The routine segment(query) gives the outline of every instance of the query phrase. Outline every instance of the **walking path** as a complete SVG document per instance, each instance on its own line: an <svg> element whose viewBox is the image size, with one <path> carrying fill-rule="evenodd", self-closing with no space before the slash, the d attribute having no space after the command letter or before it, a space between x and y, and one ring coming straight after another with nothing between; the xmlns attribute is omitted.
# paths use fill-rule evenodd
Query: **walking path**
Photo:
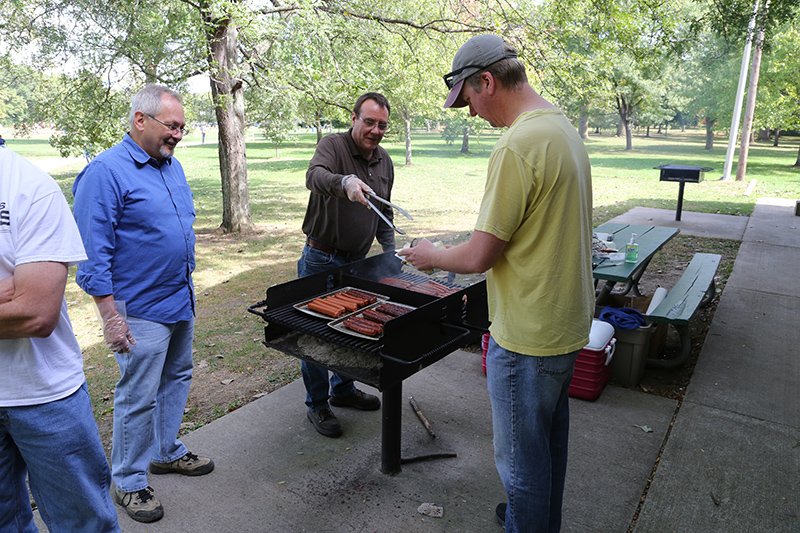
<svg viewBox="0 0 800 533"><path fill-rule="evenodd" d="M751 218L683 212L682 222L675 222L673 210L640 210L637 215L661 217L624 221L679 226L684 233L706 232L720 220L727 239L731 225L743 224L743 241L683 403L609 385L595 402L571 400L571 438L562 532L627 532L634 521L633 532L742 532L797 533L800 529L800 369L797 353L800 342L800 284L797 273L800 256L800 218L794 217L794 201L761 199ZM381 414L336 410L345 432L339 440L320 437L305 418L304 388L300 379L187 435L184 440L191 450L215 458L216 472L199 478L150 475L150 482L165 507L165 518L154 524L135 523L120 510L120 522L125 533L158 531L204 533L237 532L501 532L494 518L494 506L506 497L493 463L491 412L479 354L458 351L403 382L405 396L413 396L438 436L432 440L407 403L403 409L403 457L452 452L457 457L404 465L401 473L389 477L380 472ZM439 519L417 511L426 502L441 507L444 515Z"/></svg>
<svg viewBox="0 0 800 533"><path fill-rule="evenodd" d="M69 157L65 158L60 157L56 158L52 158L32 161L36 166L49 173L63 167L78 163L85 165L87 160L83 157Z"/></svg>
<svg viewBox="0 0 800 533"><path fill-rule="evenodd" d="M702 351L634 531L800 532L800 359L797 354L800 341L800 280L797 273L800 262L800 218L794 216L795 201L760 199L749 221L735 264L714 317Z"/></svg>

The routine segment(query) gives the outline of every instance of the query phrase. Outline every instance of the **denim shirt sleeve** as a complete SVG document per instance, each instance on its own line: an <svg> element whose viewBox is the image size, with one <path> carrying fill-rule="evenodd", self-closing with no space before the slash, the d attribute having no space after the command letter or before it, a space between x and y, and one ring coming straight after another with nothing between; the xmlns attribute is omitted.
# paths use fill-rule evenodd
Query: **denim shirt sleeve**
<svg viewBox="0 0 800 533"><path fill-rule="evenodd" d="M79 265L75 282L87 293L94 296L101 296L113 294L111 267L115 246L116 236L115 232L124 204L124 188L118 175L103 161L92 161L78 176L73 186L73 212L87 252L88 260Z"/></svg>

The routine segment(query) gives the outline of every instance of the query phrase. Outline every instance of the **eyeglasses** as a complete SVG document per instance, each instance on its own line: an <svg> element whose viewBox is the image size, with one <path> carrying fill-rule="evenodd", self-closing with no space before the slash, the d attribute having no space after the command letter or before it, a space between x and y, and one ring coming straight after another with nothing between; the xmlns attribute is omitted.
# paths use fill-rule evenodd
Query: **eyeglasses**
<svg viewBox="0 0 800 533"><path fill-rule="evenodd" d="M453 81L455 77L456 77L464 71L473 68L481 70L485 69L486 67L482 65L467 65L443 76L443 78L448 88L448 89L452 89L455 84Z"/></svg>
<svg viewBox="0 0 800 533"><path fill-rule="evenodd" d="M179 131L182 136L187 134L188 130L187 128L171 124L167 124L147 113L144 113L145 115L159 123L169 129L171 133L175 133Z"/></svg>
<svg viewBox="0 0 800 533"><path fill-rule="evenodd" d="M358 117L364 124L369 130L377 126L378 130L382 132L388 130L389 126L389 122L379 122L372 119L365 119L360 116L360 114L356 113Z"/></svg>

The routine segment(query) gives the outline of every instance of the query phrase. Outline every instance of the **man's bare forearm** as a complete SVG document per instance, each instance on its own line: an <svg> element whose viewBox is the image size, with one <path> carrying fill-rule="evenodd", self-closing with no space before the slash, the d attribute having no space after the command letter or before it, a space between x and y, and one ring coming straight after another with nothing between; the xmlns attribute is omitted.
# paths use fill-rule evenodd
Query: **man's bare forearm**
<svg viewBox="0 0 800 533"><path fill-rule="evenodd" d="M18 266L13 275L0 280L0 338L5 339L36 337L42 338L50 335L57 325L60 315L67 275L67 268L65 264L54 262L37 262Z"/></svg>

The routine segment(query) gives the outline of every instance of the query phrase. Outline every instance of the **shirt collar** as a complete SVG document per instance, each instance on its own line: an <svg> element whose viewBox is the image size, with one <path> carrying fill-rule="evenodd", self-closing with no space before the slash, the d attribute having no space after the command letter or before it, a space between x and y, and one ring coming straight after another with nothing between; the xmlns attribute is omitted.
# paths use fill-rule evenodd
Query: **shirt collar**
<svg viewBox="0 0 800 533"><path fill-rule="evenodd" d="M157 167L161 166L157 160L145 152L143 148L134 141L128 132L126 132L123 139L123 144L128 151L134 161L141 165L149 164L151 162ZM163 160L161 164L165 163L171 165L172 157L168 157Z"/></svg>

